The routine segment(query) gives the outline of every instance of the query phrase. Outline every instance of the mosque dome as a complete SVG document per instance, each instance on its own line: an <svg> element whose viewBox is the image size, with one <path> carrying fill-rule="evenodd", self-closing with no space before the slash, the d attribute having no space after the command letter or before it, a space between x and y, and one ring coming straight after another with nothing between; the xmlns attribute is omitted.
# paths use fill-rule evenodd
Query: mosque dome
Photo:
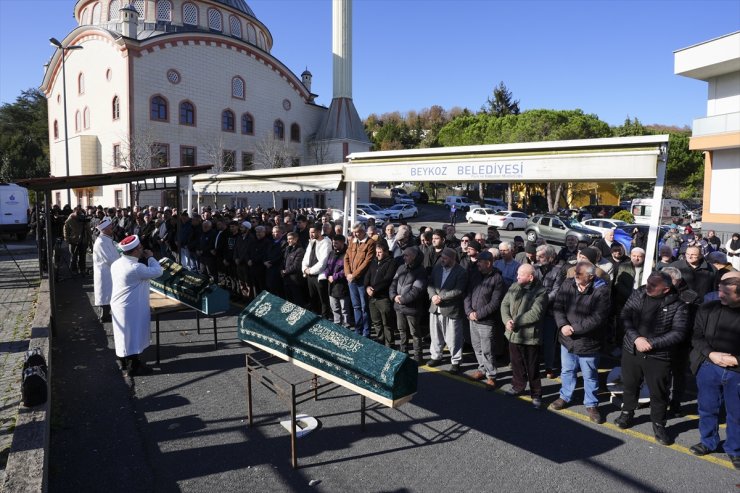
<svg viewBox="0 0 740 493"><path fill-rule="evenodd" d="M256 17L252 10L247 4L245 0L214 0L217 2L233 8L252 17Z"/></svg>

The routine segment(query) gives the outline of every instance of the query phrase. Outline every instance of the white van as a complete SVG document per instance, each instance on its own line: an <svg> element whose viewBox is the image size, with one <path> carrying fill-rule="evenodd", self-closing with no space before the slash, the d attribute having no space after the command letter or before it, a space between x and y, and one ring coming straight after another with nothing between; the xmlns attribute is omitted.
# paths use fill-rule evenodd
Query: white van
<svg viewBox="0 0 740 493"><path fill-rule="evenodd" d="M447 196L445 199L445 208L450 209L453 203L456 205L457 211L462 212L466 212L472 207L476 206L477 204L472 202L467 197L463 196Z"/></svg>
<svg viewBox="0 0 740 493"><path fill-rule="evenodd" d="M660 224L677 224L686 216L686 209L684 205L681 201L674 199L663 199L660 217ZM634 217L636 224L649 224L652 213L653 202L653 198L640 198L633 199L630 210Z"/></svg>
<svg viewBox="0 0 740 493"><path fill-rule="evenodd" d="M4 183L0 183L0 233L12 233L16 235L19 241L24 240L28 234L30 210L28 190L16 184Z"/></svg>

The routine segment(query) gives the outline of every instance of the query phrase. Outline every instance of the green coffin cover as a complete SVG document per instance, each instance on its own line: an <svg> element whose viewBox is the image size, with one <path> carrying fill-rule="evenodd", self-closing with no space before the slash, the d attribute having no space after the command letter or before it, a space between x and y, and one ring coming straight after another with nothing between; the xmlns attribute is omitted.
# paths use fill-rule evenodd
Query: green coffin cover
<svg viewBox="0 0 740 493"><path fill-rule="evenodd" d="M418 365L406 354L393 350L326 320L307 310L265 291L246 307L239 316L238 336L241 340L251 343L285 359L292 360L301 366L316 370L331 380L391 407L407 402L417 390Z"/></svg>

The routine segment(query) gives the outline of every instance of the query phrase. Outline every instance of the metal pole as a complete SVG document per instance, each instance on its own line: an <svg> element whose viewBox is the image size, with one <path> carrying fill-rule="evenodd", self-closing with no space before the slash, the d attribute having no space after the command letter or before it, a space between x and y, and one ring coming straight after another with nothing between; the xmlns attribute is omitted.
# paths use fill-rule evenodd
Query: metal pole
<svg viewBox="0 0 740 493"><path fill-rule="evenodd" d="M296 469L298 466L297 460L296 441L296 429L297 421L296 402L296 398L295 385L291 384L291 452L291 460L293 469Z"/></svg>
<svg viewBox="0 0 740 493"><path fill-rule="evenodd" d="M47 267L49 287L50 306L51 310L50 319L50 323L52 334L55 334L56 297L55 275L54 256L54 239L52 238L53 228L51 213L50 189L44 192L45 219L47 254Z"/></svg>
<svg viewBox="0 0 740 493"><path fill-rule="evenodd" d="M641 285L646 284L648 278L652 271L655 261L660 220L662 213L662 207L663 191L667 166L668 150L668 143L661 147L661 152L657 160L657 168L656 179L652 201L652 206L649 230L642 276Z"/></svg>
<svg viewBox="0 0 740 493"><path fill-rule="evenodd" d="M68 140L68 124L67 109L66 76L65 60L66 56L66 48L62 46L58 47L62 53L63 85L63 106L64 126L65 148L66 172L66 176L70 177L69 147ZM67 204L72 208L71 197L71 191L69 187L67 187Z"/></svg>
<svg viewBox="0 0 740 493"><path fill-rule="evenodd" d="M252 380L250 364L250 357L248 353L246 356L247 378L247 399L248 427L252 427L253 423L252 400Z"/></svg>

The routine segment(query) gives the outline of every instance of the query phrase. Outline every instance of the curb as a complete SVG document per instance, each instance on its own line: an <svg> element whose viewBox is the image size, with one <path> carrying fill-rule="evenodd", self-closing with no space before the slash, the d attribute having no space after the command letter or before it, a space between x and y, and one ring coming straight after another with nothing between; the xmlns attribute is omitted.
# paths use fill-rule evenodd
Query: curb
<svg viewBox="0 0 740 493"><path fill-rule="evenodd" d="M32 324L29 349L40 348L45 356L49 370L47 376L49 397L45 404L29 409L20 404L12 443L6 467L4 484L0 485L0 491L37 493L48 491L48 457L50 429L51 391L50 385L51 379L50 321L51 311L48 279L41 279L36 311Z"/></svg>

